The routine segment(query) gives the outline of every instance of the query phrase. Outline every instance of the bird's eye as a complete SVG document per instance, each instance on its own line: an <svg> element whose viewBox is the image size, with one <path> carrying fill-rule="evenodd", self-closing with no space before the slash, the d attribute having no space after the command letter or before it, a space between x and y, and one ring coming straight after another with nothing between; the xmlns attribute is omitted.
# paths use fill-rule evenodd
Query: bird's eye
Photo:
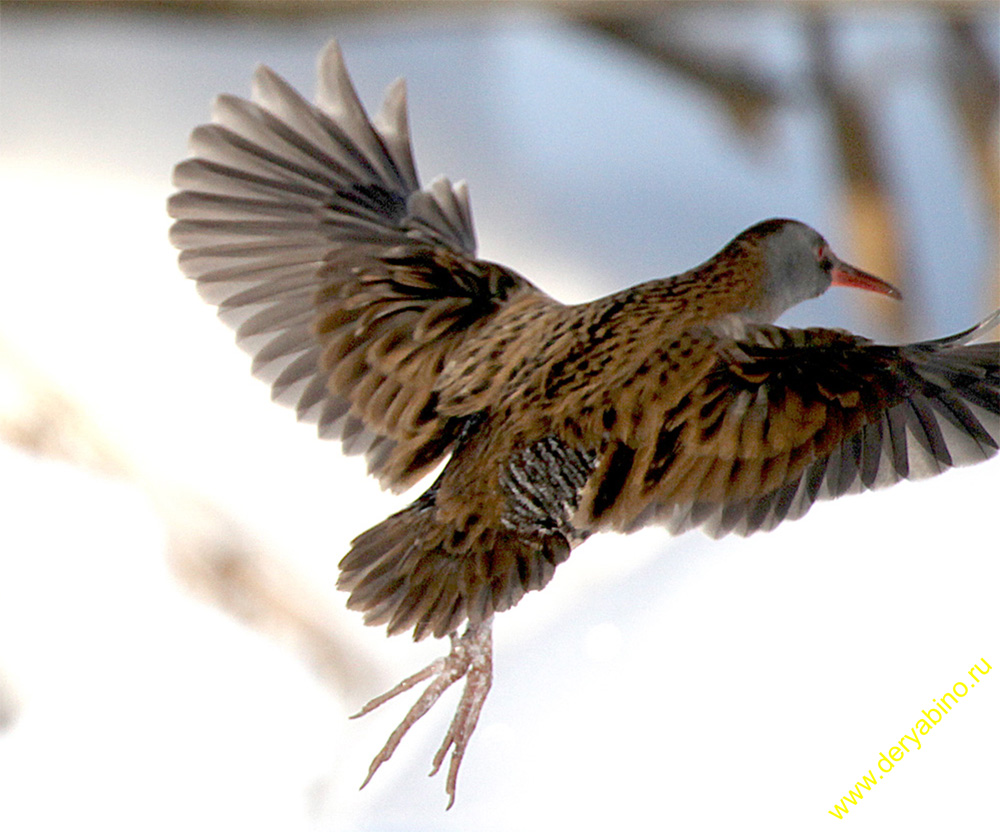
<svg viewBox="0 0 1000 832"><path fill-rule="evenodd" d="M825 245L821 245L817 252L818 263L821 269L828 271L834 264L829 248Z"/></svg>

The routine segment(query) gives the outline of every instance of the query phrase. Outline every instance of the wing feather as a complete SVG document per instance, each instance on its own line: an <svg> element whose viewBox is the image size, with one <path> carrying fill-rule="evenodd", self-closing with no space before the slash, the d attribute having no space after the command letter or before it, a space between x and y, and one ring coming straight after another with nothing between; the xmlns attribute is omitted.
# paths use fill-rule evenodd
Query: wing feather
<svg viewBox="0 0 1000 832"><path fill-rule="evenodd" d="M517 290L536 291L513 272L474 259L476 246L467 187L440 177L422 191L413 160L402 80L390 85L378 115L370 121L347 74L339 48L332 42L320 56L317 105L311 104L269 68L259 67L253 76L252 101L222 94L213 107L213 123L196 128L191 137L192 157L175 167L176 192L169 201L172 242L181 249L180 266L237 334L237 342L253 356L253 373L271 384L273 399L294 406L299 419L316 423L320 436L341 439L347 452L367 453L370 470L389 486L402 489L416 480L451 448L463 416L436 414L434 385L452 350Z"/></svg>
<svg viewBox="0 0 1000 832"><path fill-rule="evenodd" d="M1000 441L1000 343L967 344L969 333L982 331L983 325L954 337L911 345L885 346L837 330L785 330L771 326L750 326L737 338L717 338L713 348L717 357L697 380L687 382L687 393L674 408L648 411L600 454L575 521L584 529L635 529L652 519L677 532L699 526L712 535L755 532L801 516L817 500L886 486L902 479L936 475L952 467L981 461L997 454ZM657 420L659 435L654 451L643 455L639 438L650 434L649 420ZM623 469L623 458L636 463ZM660 378L655 370L645 377Z"/></svg>

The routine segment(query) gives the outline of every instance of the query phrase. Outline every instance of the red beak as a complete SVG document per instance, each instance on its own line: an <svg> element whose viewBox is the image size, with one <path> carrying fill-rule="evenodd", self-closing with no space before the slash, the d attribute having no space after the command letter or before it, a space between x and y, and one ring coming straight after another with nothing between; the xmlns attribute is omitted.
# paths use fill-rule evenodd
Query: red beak
<svg viewBox="0 0 1000 832"><path fill-rule="evenodd" d="M896 287L884 280L840 261L836 261L830 271L832 285L863 289L886 295L895 299L902 299L902 294Z"/></svg>

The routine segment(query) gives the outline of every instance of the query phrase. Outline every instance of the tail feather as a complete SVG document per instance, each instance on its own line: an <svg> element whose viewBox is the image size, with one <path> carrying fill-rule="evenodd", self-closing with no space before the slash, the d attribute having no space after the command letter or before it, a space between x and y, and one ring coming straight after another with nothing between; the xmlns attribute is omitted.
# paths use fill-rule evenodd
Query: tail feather
<svg viewBox="0 0 1000 832"><path fill-rule="evenodd" d="M520 535L511 530L479 527L472 538L464 529L439 520L436 504L436 491L433 487L414 503L358 536L340 564L339 589L351 591L347 606L364 612L367 625L386 625L389 635L413 629L416 641L430 635L441 637L455 631L465 620L475 625L515 605L525 592L543 588L553 576L556 566L568 557L571 546L561 534Z"/></svg>

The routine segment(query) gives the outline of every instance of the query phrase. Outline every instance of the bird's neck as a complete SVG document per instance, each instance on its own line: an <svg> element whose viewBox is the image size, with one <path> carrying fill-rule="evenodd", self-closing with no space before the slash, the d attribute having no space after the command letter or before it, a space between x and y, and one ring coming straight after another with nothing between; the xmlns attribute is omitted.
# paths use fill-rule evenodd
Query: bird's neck
<svg viewBox="0 0 1000 832"><path fill-rule="evenodd" d="M643 321L651 334L658 329L666 331L700 325L710 325L722 319L736 318L745 322L763 322L770 319L763 300L763 276L765 265L759 251L732 244L700 266L676 276L650 281L605 299L615 311L615 317L636 323Z"/></svg>

